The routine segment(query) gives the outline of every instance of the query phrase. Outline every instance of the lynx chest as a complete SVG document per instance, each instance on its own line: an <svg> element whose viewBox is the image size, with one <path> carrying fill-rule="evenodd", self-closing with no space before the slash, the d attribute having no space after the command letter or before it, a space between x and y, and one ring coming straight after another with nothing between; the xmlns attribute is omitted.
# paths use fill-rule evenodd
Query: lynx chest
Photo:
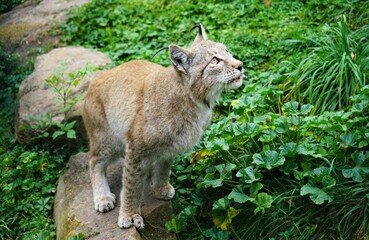
<svg viewBox="0 0 369 240"><path fill-rule="evenodd" d="M197 143L198 143L205 130L209 125L211 117L211 109L205 109L197 112L187 112L185 111L174 117L169 114L163 114L158 118L151 118L146 119L146 125L142 132L145 132L143 141L149 146L156 151L165 151L175 155L179 153L190 149Z"/></svg>

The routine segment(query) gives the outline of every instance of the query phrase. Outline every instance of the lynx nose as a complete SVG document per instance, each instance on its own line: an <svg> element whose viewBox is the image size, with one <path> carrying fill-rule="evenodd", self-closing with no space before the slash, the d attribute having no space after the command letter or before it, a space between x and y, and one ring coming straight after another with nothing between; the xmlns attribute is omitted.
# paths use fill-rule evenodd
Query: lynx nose
<svg viewBox="0 0 369 240"><path fill-rule="evenodd" d="M243 72L243 63L241 61L237 61L237 63L235 63L233 67L241 72Z"/></svg>

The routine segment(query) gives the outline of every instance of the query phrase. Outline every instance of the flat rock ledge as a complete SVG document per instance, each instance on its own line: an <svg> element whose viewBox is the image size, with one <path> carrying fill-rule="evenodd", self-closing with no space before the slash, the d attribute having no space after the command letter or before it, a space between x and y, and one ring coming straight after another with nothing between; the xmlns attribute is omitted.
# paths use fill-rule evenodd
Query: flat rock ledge
<svg viewBox="0 0 369 240"><path fill-rule="evenodd" d="M146 195L142 209L142 213L145 223L145 229L138 231L134 227L125 230L118 227L117 222L120 203L119 194L122 183L121 175L122 169L121 163L117 162L108 167L108 173L109 183L114 194L118 197L117 205L112 211L105 213L99 213L95 211L92 196L92 189L88 172L88 153L79 153L71 158L68 164L68 168L61 177L58 184L54 208L54 217L57 229L57 240L65 240L72 236L82 233L85 239L102 240L139 240L143 239L158 240L175 240L177 236L165 230L165 223L171 219L172 211L172 206L170 201L161 201Z"/></svg>

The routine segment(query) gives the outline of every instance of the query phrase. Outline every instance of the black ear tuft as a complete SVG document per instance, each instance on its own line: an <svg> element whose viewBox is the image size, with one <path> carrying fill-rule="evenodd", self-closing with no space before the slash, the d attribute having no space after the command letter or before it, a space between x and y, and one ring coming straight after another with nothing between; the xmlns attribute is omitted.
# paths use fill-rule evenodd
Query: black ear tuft
<svg viewBox="0 0 369 240"><path fill-rule="evenodd" d="M202 24L197 24L199 25L195 25L191 30L196 29L194 28L198 28L198 32L196 37L193 43L193 45L197 44L202 41L204 40L208 40L208 39L205 29Z"/></svg>

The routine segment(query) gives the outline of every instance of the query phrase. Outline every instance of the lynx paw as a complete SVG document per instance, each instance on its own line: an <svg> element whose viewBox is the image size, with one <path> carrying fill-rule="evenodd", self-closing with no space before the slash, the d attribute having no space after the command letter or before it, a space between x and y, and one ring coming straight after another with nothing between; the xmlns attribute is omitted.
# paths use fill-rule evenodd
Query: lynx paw
<svg viewBox="0 0 369 240"><path fill-rule="evenodd" d="M130 215L126 214L122 214L124 215L119 215L118 222L118 226L125 229L129 228L132 226L134 226L139 229L143 229L144 228L144 224L143 219L139 214Z"/></svg>
<svg viewBox="0 0 369 240"><path fill-rule="evenodd" d="M116 201L116 196L112 193L109 194L105 196L101 196L97 197L94 199L95 207L96 211L101 212L107 212L113 209Z"/></svg>
<svg viewBox="0 0 369 240"><path fill-rule="evenodd" d="M166 200L170 200L174 197L175 191L174 187L170 184L168 182L168 184L162 187L156 189L152 189L152 193L157 199Z"/></svg>

